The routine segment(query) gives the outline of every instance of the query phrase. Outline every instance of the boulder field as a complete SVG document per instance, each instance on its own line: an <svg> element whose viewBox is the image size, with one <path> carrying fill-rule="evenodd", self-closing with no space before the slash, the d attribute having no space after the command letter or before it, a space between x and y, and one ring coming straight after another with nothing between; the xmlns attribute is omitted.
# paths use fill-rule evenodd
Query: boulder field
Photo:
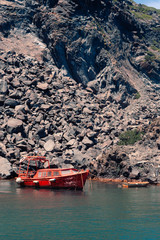
<svg viewBox="0 0 160 240"><path fill-rule="evenodd" d="M35 0L29 1L21 0L1 0L0 5L0 174L1 178L15 177L21 156L34 154L43 155L49 159L52 166L57 167L71 167L89 169L92 177L127 180L128 179L148 181L155 183L160 181L159 173L160 163L160 47L160 11L131 1L91 0ZM123 134L130 134L135 131L140 134L140 138L131 143L127 142L131 135L122 138Z"/></svg>

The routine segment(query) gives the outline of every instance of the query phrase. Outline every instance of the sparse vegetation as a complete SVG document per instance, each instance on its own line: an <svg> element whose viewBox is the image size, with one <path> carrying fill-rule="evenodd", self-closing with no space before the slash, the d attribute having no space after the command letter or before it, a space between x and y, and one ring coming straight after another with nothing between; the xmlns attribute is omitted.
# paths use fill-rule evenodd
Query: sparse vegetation
<svg viewBox="0 0 160 240"><path fill-rule="evenodd" d="M147 14L152 14L150 13L157 12L155 13L160 14L160 10L153 7L150 7L143 4L133 4L131 7L133 10Z"/></svg>
<svg viewBox="0 0 160 240"><path fill-rule="evenodd" d="M139 92L136 92L136 94L134 96L135 99L139 99L141 96Z"/></svg>
<svg viewBox="0 0 160 240"><path fill-rule="evenodd" d="M152 52L148 51L145 57L145 61L151 62L155 60L156 58L155 54Z"/></svg>
<svg viewBox="0 0 160 240"><path fill-rule="evenodd" d="M151 20L152 18L152 16L141 12L134 12L132 10L132 13L134 13L135 16L140 19L145 20Z"/></svg>
<svg viewBox="0 0 160 240"><path fill-rule="evenodd" d="M159 33L160 31L160 27L156 27L152 28L153 31Z"/></svg>
<svg viewBox="0 0 160 240"><path fill-rule="evenodd" d="M152 50L157 51L159 51L159 49L154 45L151 46Z"/></svg>
<svg viewBox="0 0 160 240"><path fill-rule="evenodd" d="M153 18L152 14L155 13L159 15L160 15L160 10L153 7L150 7L143 4L132 4L130 7L132 14L133 14L138 18L144 20L151 20Z"/></svg>
<svg viewBox="0 0 160 240"><path fill-rule="evenodd" d="M129 130L123 133L121 133L119 137L120 141L119 140L118 145L132 145L136 142L142 139L142 136L144 134L136 129L134 130Z"/></svg>

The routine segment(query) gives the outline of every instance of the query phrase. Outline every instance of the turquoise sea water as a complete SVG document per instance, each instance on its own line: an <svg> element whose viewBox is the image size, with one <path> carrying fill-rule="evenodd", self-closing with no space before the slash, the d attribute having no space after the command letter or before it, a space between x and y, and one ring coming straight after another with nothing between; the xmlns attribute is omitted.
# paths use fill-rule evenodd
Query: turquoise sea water
<svg viewBox="0 0 160 240"><path fill-rule="evenodd" d="M147 188L131 189L126 189L118 188L117 185L109 185L105 183L92 182L92 189L89 180L83 191L55 190L57 191L40 189L17 188L14 181L0 181L0 239L5 240L48 240L52 239L57 240L77 240L81 239L85 240L99 240L103 239L112 240L124 239L133 240L149 240L160 239L160 187L156 186L152 186Z"/></svg>

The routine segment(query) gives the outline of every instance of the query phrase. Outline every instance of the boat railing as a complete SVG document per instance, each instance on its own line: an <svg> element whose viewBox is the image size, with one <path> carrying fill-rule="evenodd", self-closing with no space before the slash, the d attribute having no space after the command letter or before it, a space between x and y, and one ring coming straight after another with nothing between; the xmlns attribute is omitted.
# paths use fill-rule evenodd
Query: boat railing
<svg viewBox="0 0 160 240"><path fill-rule="evenodd" d="M26 170L21 170L18 172L18 176L25 176L27 172Z"/></svg>
<svg viewBox="0 0 160 240"><path fill-rule="evenodd" d="M36 171L30 170L29 171L25 170L21 170L18 174L19 177L25 176L28 177L33 177L35 175Z"/></svg>

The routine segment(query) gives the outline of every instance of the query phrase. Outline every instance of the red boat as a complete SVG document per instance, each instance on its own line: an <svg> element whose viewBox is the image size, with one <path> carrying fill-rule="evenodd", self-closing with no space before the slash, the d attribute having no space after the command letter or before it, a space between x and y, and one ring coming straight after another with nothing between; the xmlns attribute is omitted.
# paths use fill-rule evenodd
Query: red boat
<svg viewBox="0 0 160 240"><path fill-rule="evenodd" d="M50 168L49 159L48 161L45 157L37 156L26 156L20 161L20 165L19 169L18 176L16 179L17 184L22 187L28 186L27 187L48 188L58 189L62 188L65 189L69 189L82 190L84 186L89 173L89 170L83 171L85 170L79 170L72 168L56 168ZM44 164L48 166L47 167L39 170L38 166ZM25 170L24 171L23 166L26 161L27 163L27 169ZM31 163L33 167L33 162L35 170L31 169Z"/></svg>

